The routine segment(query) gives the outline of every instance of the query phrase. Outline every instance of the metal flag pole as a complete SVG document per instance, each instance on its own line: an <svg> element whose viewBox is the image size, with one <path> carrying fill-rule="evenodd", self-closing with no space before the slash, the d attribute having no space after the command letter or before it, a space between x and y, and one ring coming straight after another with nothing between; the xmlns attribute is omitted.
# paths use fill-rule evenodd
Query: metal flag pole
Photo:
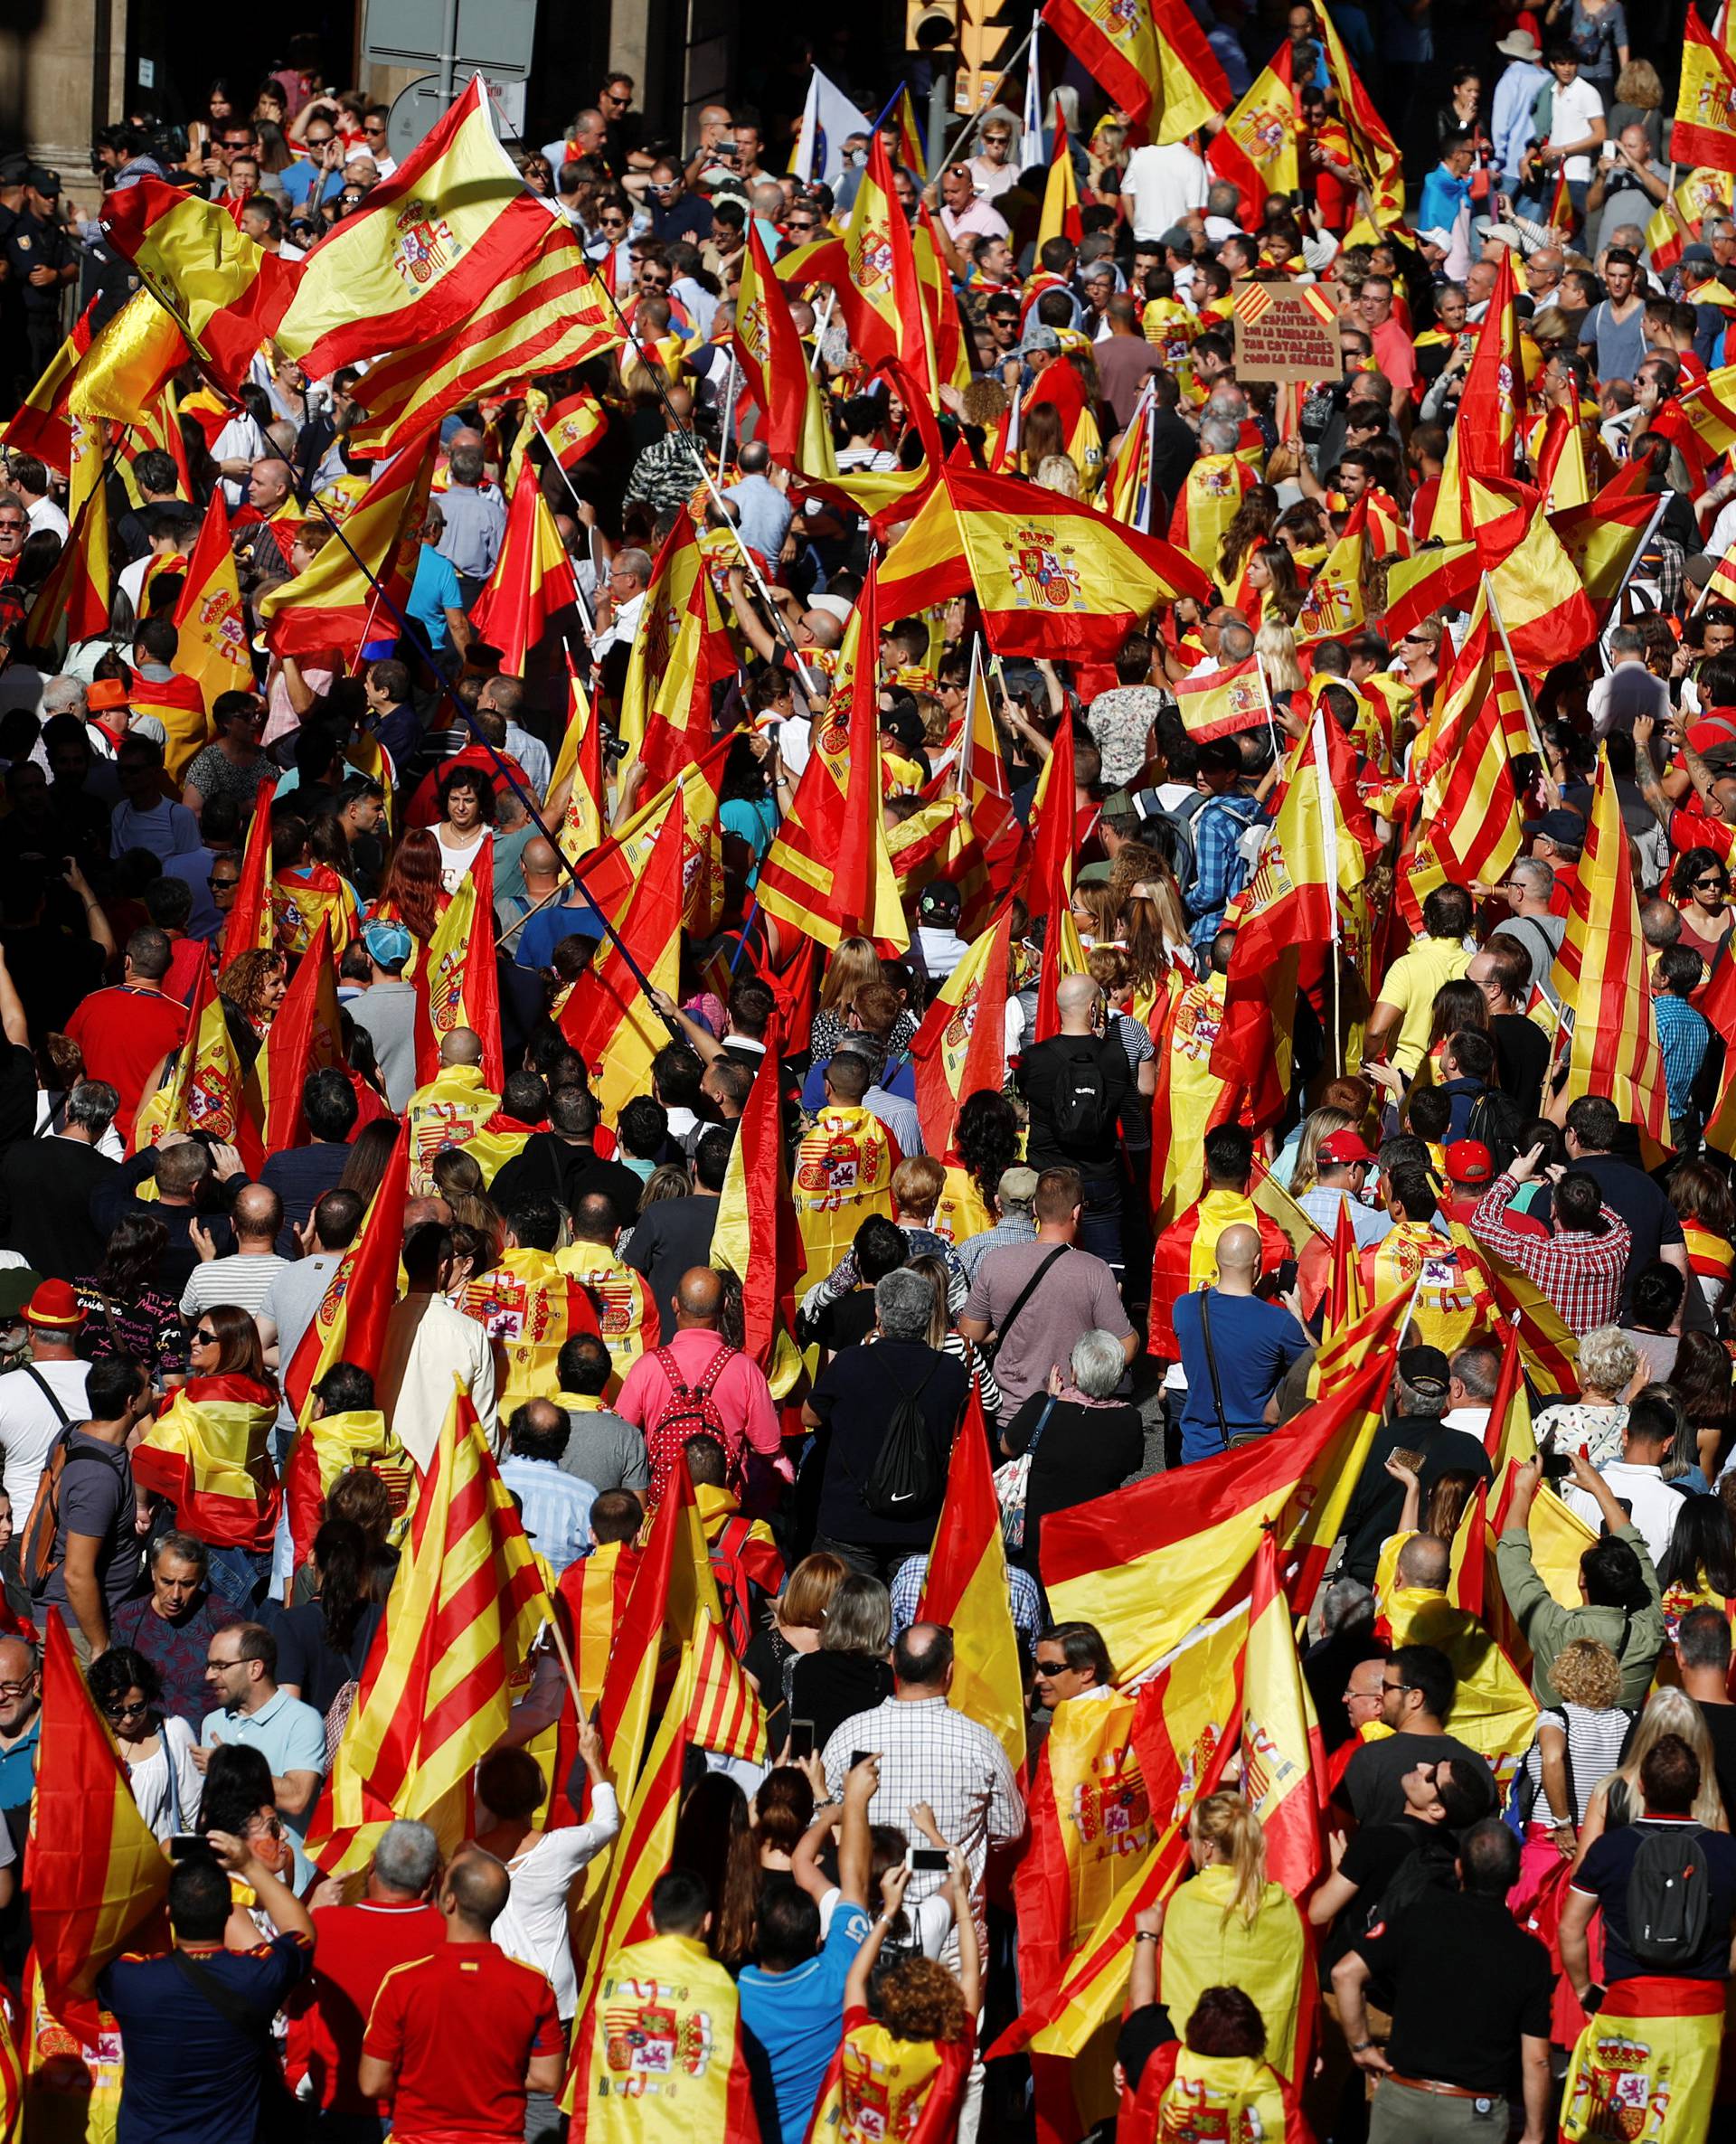
<svg viewBox="0 0 1736 2144"><path fill-rule="evenodd" d="M1002 67L987 97L980 104L977 111L967 119L964 127L944 148L935 172L935 177L958 160L964 149L974 138L1004 83L1015 70L1036 39L1040 24L1040 17L1012 56ZM1026 154L1022 144L1021 156Z"/></svg>
<svg viewBox="0 0 1736 2144"><path fill-rule="evenodd" d="M538 834L552 846L559 861L600 924L604 934L620 957L646 998L656 1010L652 985L571 863L566 857L532 796L481 728L430 648L428 652L429 666L441 692L475 741L487 751L498 773L523 803ZM403 637L419 646L410 621L380 579L359 555L340 524L316 496L310 501L399 625ZM679 1037L679 1029L658 1010L673 1035Z"/></svg>

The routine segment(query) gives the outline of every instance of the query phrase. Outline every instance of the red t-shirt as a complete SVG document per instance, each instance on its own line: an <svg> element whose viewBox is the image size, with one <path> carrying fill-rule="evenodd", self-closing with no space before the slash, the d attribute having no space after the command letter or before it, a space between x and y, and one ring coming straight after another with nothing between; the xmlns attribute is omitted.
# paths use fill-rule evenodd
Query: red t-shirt
<svg viewBox="0 0 1736 2144"><path fill-rule="evenodd" d="M146 1077L167 1052L180 1046L186 1028L186 1008L162 994L121 986L103 989L82 1000L68 1024L67 1034L80 1048L87 1075L114 1084L120 1099L115 1124L123 1142L129 1137Z"/></svg>
<svg viewBox="0 0 1736 2144"><path fill-rule="evenodd" d="M392 2064L397 2076L392 2127L395 2144L516 2144L524 2132L526 2070L532 2057L562 2053L565 2043L552 1988L544 1975L507 1957L493 1944L448 1941L435 1955L390 1972L379 1991L363 2036L363 2053Z"/></svg>
<svg viewBox="0 0 1736 2144"><path fill-rule="evenodd" d="M1736 851L1736 826L1730 822L1712 819L1703 810L1697 794L1688 803L1673 811L1668 830L1669 845L1677 858L1697 846L1710 847L1728 864Z"/></svg>
<svg viewBox="0 0 1736 2144"><path fill-rule="evenodd" d="M318 1963L291 2000L287 2065L292 2083L310 2074L317 2106L357 2115L389 2115L390 2103L370 2101L358 2091L356 2081L364 2026L384 1978L400 1966L433 1957L445 1944L445 1921L437 1909L421 1902L368 1902L317 1909L314 1914Z"/></svg>

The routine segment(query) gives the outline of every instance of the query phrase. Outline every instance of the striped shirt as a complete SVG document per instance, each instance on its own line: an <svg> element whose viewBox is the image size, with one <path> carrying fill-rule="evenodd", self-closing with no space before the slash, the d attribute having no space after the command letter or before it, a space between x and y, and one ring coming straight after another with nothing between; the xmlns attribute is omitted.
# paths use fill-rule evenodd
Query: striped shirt
<svg viewBox="0 0 1736 2144"><path fill-rule="evenodd" d="M1571 1816L1576 1826L1583 1823L1592 1794L1600 1782L1617 1770L1632 1723L1632 1714L1618 1705L1594 1711L1565 1700L1558 1708L1544 1710L1539 1714L1539 1728L1548 1724L1566 1733L1568 1771L1575 1806ZM1539 1789L1533 1814L1533 1823L1548 1824L1552 1815L1543 1790L1541 1738L1537 1739L1525 1758L1525 1774Z"/></svg>
<svg viewBox="0 0 1736 2144"><path fill-rule="evenodd" d="M178 1304L183 1316L193 1320L215 1305L232 1305L257 1318L274 1280L291 1262L273 1253L260 1254L237 1252L201 1263L189 1277Z"/></svg>

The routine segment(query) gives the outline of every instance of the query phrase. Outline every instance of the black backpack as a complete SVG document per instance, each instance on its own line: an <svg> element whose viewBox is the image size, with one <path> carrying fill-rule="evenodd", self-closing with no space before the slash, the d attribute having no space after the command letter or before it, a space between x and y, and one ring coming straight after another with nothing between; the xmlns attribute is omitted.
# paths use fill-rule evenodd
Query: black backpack
<svg viewBox="0 0 1736 2144"><path fill-rule="evenodd" d="M865 1482L859 1485L861 1498L871 1515L889 1521L928 1516L944 1488L946 1468L936 1450L919 1405L920 1396L933 1374L936 1365L931 1364L911 1393L901 1392L890 1414L882 1443Z"/></svg>
<svg viewBox="0 0 1736 2144"><path fill-rule="evenodd" d="M1628 1949L1636 1958L1659 1973L1681 1973L1699 1953L1706 1933L1711 1872L1700 1840L1700 1827L1669 1824L1645 1830L1626 1888Z"/></svg>
<svg viewBox="0 0 1736 2144"><path fill-rule="evenodd" d="M1099 1056L1095 1050L1090 1055L1074 1054L1061 1061L1052 1111L1052 1127L1060 1140L1079 1145L1098 1144L1111 1129L1114 1118Z"/></svg>
<svg viewBox="0 0 1736 2144"><path fill-rule="evenodd" d="M1132 800L1143 836L1165 858L1184 896L1192 887L1197 876L1196 845L1192 822L1210 798L1203 792L1188 798L1174 809L1164 807L1155 788L1137 791Z"/></svg>

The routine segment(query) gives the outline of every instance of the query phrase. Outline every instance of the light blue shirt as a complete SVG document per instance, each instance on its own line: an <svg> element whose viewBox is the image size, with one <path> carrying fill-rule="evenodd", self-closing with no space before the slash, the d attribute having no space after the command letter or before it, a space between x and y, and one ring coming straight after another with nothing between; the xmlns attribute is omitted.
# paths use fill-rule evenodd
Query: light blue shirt
<svg viewBox="0 0 1736 2144"><path fill-rule="evenodd" d="M1469 177L1460 178L1442 164L1431 170L1425 179L1416 228L1420 232L1439 228L1451 235L1460 210L1471 198L1471 183Z"/></svg>
<svg viewBox="0 0 1736 2144"><path fill-rule="evenodd" d="M517 1499L525 1533L558 1576L586 1550L590 1509L599 1493L590 1482L566 1473L556 1462L512 1455L500 1464L502 1482Z"/></svg>
<svg viewBox="0 0 1736 2144"><path fill-rule="evenodd" d="M460 575L484 581L492 573L504 535L506 517L505 502L499 488L492 486L486 490L454 483L436 497L446 524L438 549Z"/></svg>
<svg viewBox="0 0 1736 2144"><path fill-rule="evenodd" d="M792 510L785 495L762 474L747 476L726 491L723 496L738 508L740 532L747 543L770 563L776 562L792 519Z"/></svg>
<svg viewBox="0 0 1736 2144"><path fill-rule="evenodd" d="M1509 185L1518 181L1523 154L1534 138L1535 131L1531 112L1539 91L1552 78L1543 67L1528 61L1514 61L1506 67L1496 83L1493 102L1490 133L1495 159Z"/></svg>
<svg viewBox="0 0 1736 2144"><path fill-rule="evenodd" d="M1382 1241L1393 1225L1391 1215L1373 1209L1339 1188L1316 1185L1298 1196L1297 1203L1329 1240L1335 1234L1340 1202L1348 1204L1354 1237L1359 1250L1369 1247Z"/></svg>
<svg viewBox="0 0 1736 2144"><path fill-rule="evenodd" d="M252 1714L225 1708L206 1714L200 1732L200 1745L208 1749L219 1743L231 1746L250 1746L259 1750L274 1777L282 1778L293 1771L313 1771L323 1778L327 1769L325 1722L314 1707L280 1691ZM316 1802L298 1818L281 1811L286 1832L295 1849L297 1892L314 1871L300 1846Z"/></svg>

